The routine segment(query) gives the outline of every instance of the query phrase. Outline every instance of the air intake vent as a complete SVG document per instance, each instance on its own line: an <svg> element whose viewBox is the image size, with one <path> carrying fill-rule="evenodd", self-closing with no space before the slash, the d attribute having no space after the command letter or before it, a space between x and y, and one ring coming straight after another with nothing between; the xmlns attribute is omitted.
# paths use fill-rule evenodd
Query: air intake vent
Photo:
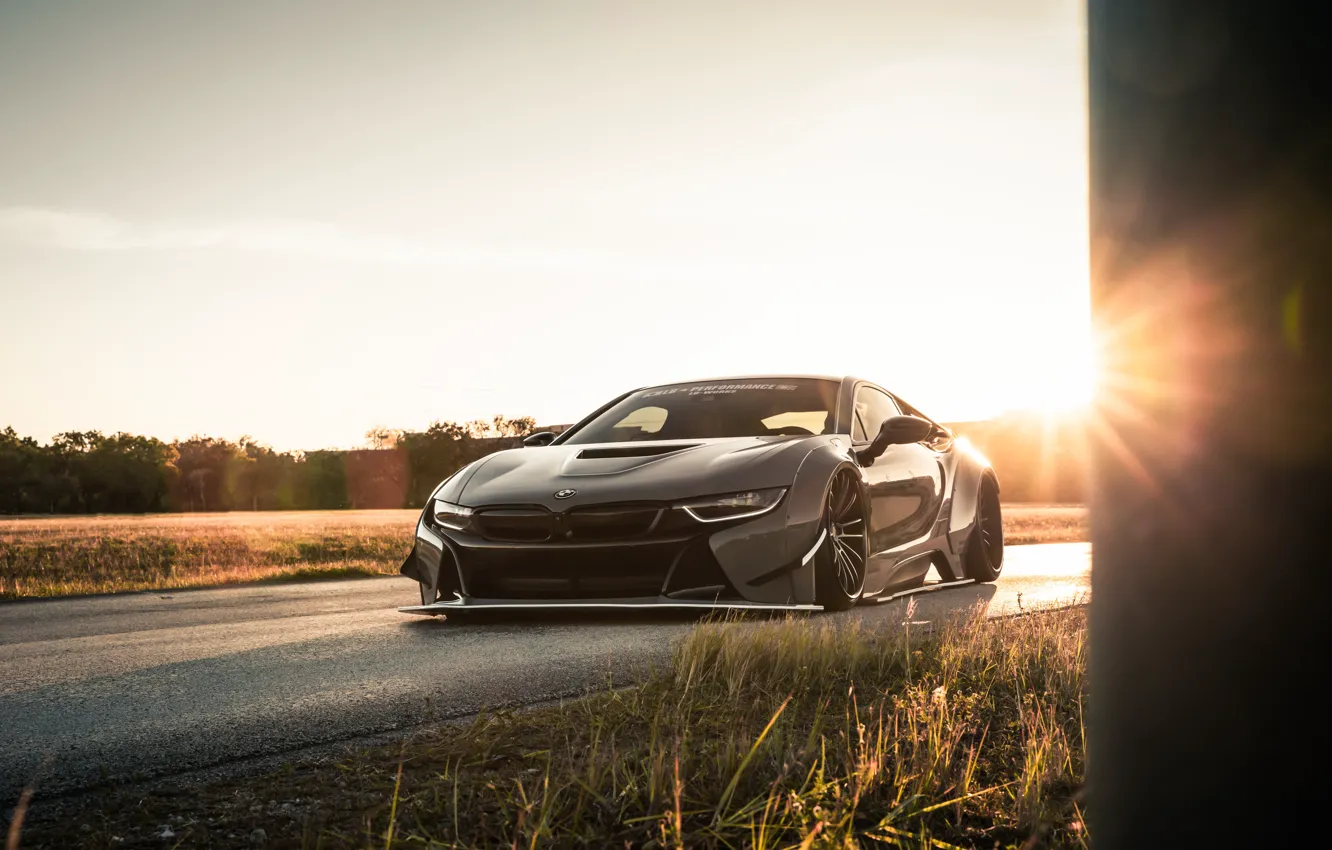
<svg viewBox="0 0 1332 850"><path fill-rule="evenodd" d="M680 555L668 579L664 594L670 598L704 600L734 600L742 598L721 569L712 552L706 535L694 539Z"/></svg>
<svg viewBox="0 0 1332 850"><path fill-rule="evenodd" d="M677 445L664 446L630 445L619 447L598 448L582 450L578 455L578 459L599 459L645 457L657 456L695 448L697 444Z"/></svg>

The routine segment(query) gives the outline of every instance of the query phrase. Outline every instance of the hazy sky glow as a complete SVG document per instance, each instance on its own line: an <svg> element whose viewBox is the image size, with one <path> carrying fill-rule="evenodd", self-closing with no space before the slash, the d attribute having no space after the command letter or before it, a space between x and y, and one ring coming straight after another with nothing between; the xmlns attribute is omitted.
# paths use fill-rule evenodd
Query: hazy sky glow
<svg viewBox="0 0 1332 850"><path fill-rule="evenodd" d="M984 418L1010 408L1057 405L1086 393L1087 315L1085 98L1082 5L1074 0L774 3L358 3L0 2L0 422L42 439L69 429L256 437L281 449L360 445L369 426L424 428L431 420L531 414L543 423L570 422L622 390L648 383L749 372L852 372L881 381L939 419Z"/></svg>

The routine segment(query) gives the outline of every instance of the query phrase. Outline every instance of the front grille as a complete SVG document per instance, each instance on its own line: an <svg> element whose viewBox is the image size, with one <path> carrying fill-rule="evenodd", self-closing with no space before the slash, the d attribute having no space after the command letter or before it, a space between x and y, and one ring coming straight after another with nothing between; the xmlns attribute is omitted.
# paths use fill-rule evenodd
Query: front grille
<svg viewBox="0 0 1332 850"><path fill-rule="evenodd" d="M550 539L554 527L553 517L547 510L534 509L490 509L477 513L474 518L476 526L483 536L491 540L502 542L540 542Z"/></svg>
<svg viewBox="0 0 1332 850"><path fill-rule="evenodd" d="M607 504L577 508L565 513L553 513L539 507L486 507L474 515L474 528L486 539L497 542L523 543L558 542L600 542L632 539L645 536L654 530L665 507L653 504Z"/></svg>
<svg viewBox="0 0 1332 850"><path fill-rule="evenodd" d="M645 535L652 529L663 509L656 506L599 506L571 510L565 518L568 539L586 541L602 541L626 539Z"/></svg>

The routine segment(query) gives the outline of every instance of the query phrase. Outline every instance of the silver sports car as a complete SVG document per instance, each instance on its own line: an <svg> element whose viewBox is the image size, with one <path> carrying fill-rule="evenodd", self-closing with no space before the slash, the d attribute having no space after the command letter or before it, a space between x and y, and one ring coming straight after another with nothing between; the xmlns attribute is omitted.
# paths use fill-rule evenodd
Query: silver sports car
<svg viewBox="0 0 1332 850"><path fill-rule="evenodd" d="M417 524L415 546L400 571L420 584L421 603L400 610L427 615L486 608L691 607L839 609L919 586L932 565L944 581L994 581L1004 557L998 480L988 461L965 441L878 385L853 377L751 376L645 387L617 397L558 436L545 431L524 438L525 447L493 453L464 467L437 486Z"/></svg>

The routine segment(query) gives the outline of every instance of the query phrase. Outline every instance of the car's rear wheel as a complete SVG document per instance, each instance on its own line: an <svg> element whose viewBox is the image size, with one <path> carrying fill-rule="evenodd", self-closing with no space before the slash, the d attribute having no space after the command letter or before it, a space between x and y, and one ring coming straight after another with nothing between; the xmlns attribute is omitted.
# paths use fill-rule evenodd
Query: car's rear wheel
<svg viewBox="0 0 1332 850"><path fill-rule="evenodd" d="M1002 568L1004 549L1002 518L997 484L987 475L981 480L977 505L977 520L968 539L964 559L967 577L978 582L992 582L998 578Z"/></svg>
<svg viewBox="0 0 1332 850"><path fill-rule="evenodd" d="M821 530L823 541L814 555L816 601L827 610L844 610L853 606L863 593L866 573L866 540L867 528L865 504L859 479L852 470L843 468L835 474L828 488Z"/></svg>

